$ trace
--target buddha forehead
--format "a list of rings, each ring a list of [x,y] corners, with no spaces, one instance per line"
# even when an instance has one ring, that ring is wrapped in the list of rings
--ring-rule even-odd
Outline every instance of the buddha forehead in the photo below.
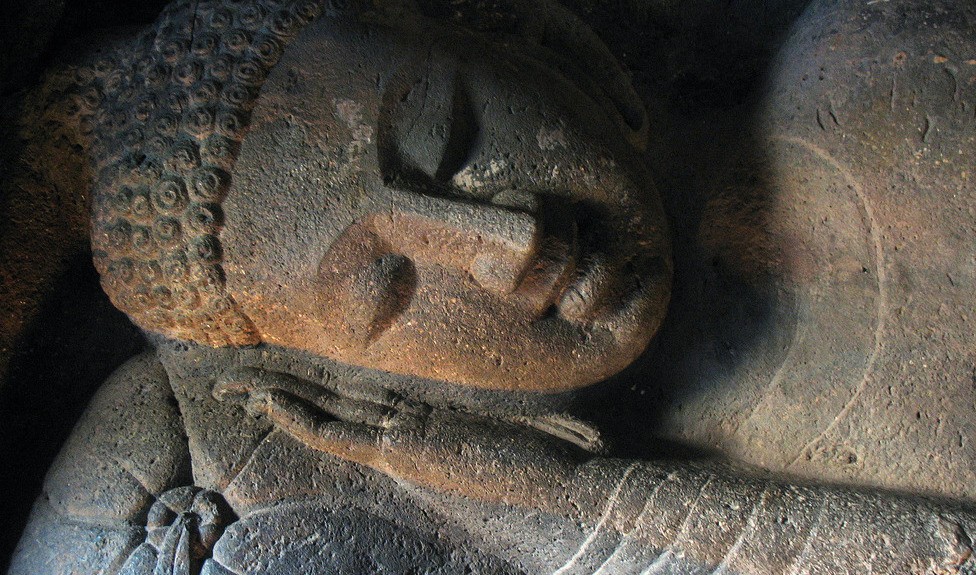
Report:
[[[611,110],[528,45],[498,48],[488,40],[453,28],[430,28],[422,35],[369,24],[342,25],[321,21],[311,24],[288,48],[259,94],[225,202],[227,225],[222,233],[228,289],[266,342],[310,351],[358,365],[487,388],[553,391],[592,383],[622,368],[640,352],[657,329],[667,301],[670,271],[665,225],[660,205],[636,152],[626,141]]]

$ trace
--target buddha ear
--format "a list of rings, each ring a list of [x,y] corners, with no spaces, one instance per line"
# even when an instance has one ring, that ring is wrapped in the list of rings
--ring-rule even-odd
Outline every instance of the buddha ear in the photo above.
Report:
[[[468,163],[482,129],[461,71],[461,63],[439,55],[433,50],[427,61],[416,65],[398,81],[389,82],[383,101],[377,136],[377,147],[381,174],[388,184],[396,183],[405,188],[443,187]],[[431,190],[413,189],[419,192]]]

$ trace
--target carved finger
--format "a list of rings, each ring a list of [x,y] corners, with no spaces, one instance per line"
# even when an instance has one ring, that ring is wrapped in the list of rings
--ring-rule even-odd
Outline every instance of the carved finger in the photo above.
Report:
[[[194,563],[193,550],[193,535],[185,525],[181,530],[176,548],[170,573],[174,575],[192,575],[194,571],[193,567]]]
[[[277,389],[255,391],[251,394],[247,403],[248,410],[266,415],[277,427],[311,448],[337,456],[344,459],[367,464],[375,460],[379,452],[380,430],[366,425],[333,420],[317,407],[299,398]]]
[[[226,371],[218,377],[212,390],[212,396],[219,401],[244,401],[254,386],[254,380],[247,368],[235,368]]]
[[[319,405],[322,409],[337,419],[343,421],[377,427],[383,426],[392,412],[392,408],[380,404],[337,396],[333,396]]]
[[[401,397],[394,392],[384,388],[375,385],[365,384],[359,381],[355,381],[335,380],[336,391],[339,395],[353,399],[374,403],[388,407],[393,407],[401,401]]]
[[[348,384],[340,385],[338,395],[314,383],[305,381],[288,374],[249,367],[238,367],[227,371],[219,377],[212,393],[219,400],[233,400],[250,405],[253,412],[255,404],[253,398],[261,392],[279,390],[297,399],[301,399],[338,420],[356,424],[361,424],[384,429],[407,424],[425,416],[430,410],[429,406],[409,401],[386,389]]]
[[[293,376],[283,373],[248,367],[238,367],[226,371],[218,379],[212,394],[219,400],[236,399],[240,401],[246,401],[248,396],[258,391],[272,389],[278,389],[322,407],[335,395],[315,383],[302,380]]]
[[[157,561],[154,573],[190,573],[191,553],[191,537],[185,521],[180,515],[167,530],[163,543],[157,556]]]

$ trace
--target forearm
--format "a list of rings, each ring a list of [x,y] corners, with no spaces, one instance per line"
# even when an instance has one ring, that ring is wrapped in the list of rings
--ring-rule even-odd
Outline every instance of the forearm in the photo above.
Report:
[[[607,574],[689,572],[711,572],[765,575],[876,573],[967,573],[972,571],[970,531],[976,523],[973,516],[959,509],[888,495],[822,487],[799,487],[776,482],[737,477],[726,470],[669,463],[631,462],[612,460],[595,460],[580,467],[574,491],[585,532],[578,547],[565,550],[566,559],[554,573],[596,573]],[[596,505],[591,498],[595,491],[603,493],[602,502]],[[594,478],[605,478],[603,485],[594,485]]]
[[[217,395],[243,395],[249,410],[267,415],[278,426],[306,445],[374,468],[407,483],[423,487],[416,492],[441,507],[446,497],[465,510],[459,524],[498,556],[530,568],[529,572],[571,573],[634,574],[715,572],[748,575],[852,574],[857,573],[930,574],[973,573],[969,532],[976,523],[976,517],[958,508],[882,494],[823,487],[802,487],[744,476],[726,468],[670,462],[627,461],[594,457],[550,435],[500,420],[397,403],[383,404],[344,400],[327,391],[313,398],[290,380],[287,386],[252,369],[233,385],[225,382]]]
[[[870,573],[896,575],[974,573],[970,536],[976,517],[960,508],[880,493],[818,486],[803,486],[745,477],[723,467],[664,462],[629,461],[597,458],[578,465],[566,475],[554,475],[530,487],[514,471],[488,482],[482,491],[464,491],[468,527],[492,552],[536,571],[555,575],[586,574],[614,575],[668,573],[718,573],[745,575],[840,575]]]

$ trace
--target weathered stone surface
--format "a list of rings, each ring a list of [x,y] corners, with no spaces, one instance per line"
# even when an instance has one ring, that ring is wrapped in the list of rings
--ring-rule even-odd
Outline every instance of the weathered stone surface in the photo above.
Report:
[[[701,220],[677,233],[694,239],[674,256],[678,268],[675,300],[657,352],[647,363],[653,381],[638,388],[659,403],[655,434],[771,469],[812,478],[972,499],[976,465],[972,450],[973,358],[973,270],[972,165],[974,152],[972,55],[976,46],[965,32],[976,17],[970,4],[814,2],[796,22],[770,67],[766,83],[749,103],[717,114],[712,126],[694,137],[714,138],[709,129],[726,136],[717,146],[694,149],[719,167],[694,180],[703,192]],[[671,174],[675,186],[687,186],[690,180]],[[699,302],[713,302],[701,312]]]
[[[948,249],[948,237],[972,238],[972,227],[953,228],[969,196],[947,200],[939,188],[969,178],[953,167],[973,150],[969,103],[956,75],[969,39],[940,26],[975,20],[967,7],[919,13],[910,28],[897,18],[907,3],[862,6],[815,2],[798,21],[755,104],[759,120],[742,140],[723,134],[718,143],[748,142],[700,181],[681,173],[709,154],[668,171],[661,138],[674,126],[655,131],[619,64],[583,22],[553,2],[368,5],[257,0],[231,5],[175,2],[143,34],[113,44],[47,79],[24,117],[26,161],[11,172],[14,185],[92,196],[91,242],[96,266],[112,302],[146,332],[152,347],[108,379],[53,467],[13,562],[12,573],[739,573],[972,573],[974,515],[959,506],[836,487],[802,486],[715,464],[616,458],[598,428],[574,416],[593,391],[632,381],[617,403],[661,384],[677,409],[665,411],[657,432],[674,439],[713,447],[772,470],[924,490],[925,483],[895,476],[913,464],[903,448],[881,447],[893,463],[858,467],[869,441],[908,424],[869,429],[902,403],[869,398],[880,381],[892,399],[901,359],[939,352],[940,377],[956,389],[968,382],[967,292],[938,300],[928,288],[945,273],[953,287],[971,268],[972,251]],[[928,315],[892,314],[891,302],[917,296],[953,316],[939,324],[946,337],[910,346]],[[662,326],[672,280],[668,226],[647,166],[648,155],[665,186],[665,205],[677,221],[679,290],[669,323]],[[876,81],[893,69],[927,89],[948,73],[957,83],[927,108],[921,87],[899,108],[899,84]],[[922,231],[939,256],[928,260],[905,246],[905,233]],[[958,478],[948,492],[965,495],[967,463],[932,473]],[[631,372],[612,380],[661,329],[660,341]],[[942,228],[905,216],[945,206]],[[914,46],[885,61],[890,37]],[[906,55],[945,41],[930,62]],[[853,75],[835,82],[827,71],[835,60]],[[898,182],[936,181],[924,195]],[[965,457],[962,433],[958,444],[933,452]],[[834,460],[869,471],[835,473]],[[636,400],[618,413],[620,419],[647,404]],[[694,197],[680,197],[694,183],[704,184]]]

